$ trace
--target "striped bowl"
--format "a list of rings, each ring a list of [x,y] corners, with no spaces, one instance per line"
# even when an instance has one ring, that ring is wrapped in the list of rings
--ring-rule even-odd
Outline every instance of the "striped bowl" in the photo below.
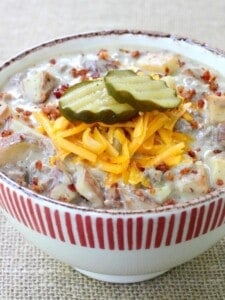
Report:
[[[178,265],[190,260],[205,251],[225,235],[225,190],[221,189],[206,196],[186,203],[168,206],[149,211],[129,212],[106,211],[76,207],[38,195],[31,191],[19,186],[4,175],[0,173],[0,208],[3,213],[24,236],[38,247],[55,258],[70,265],[82,273],[93,278],[110,282],[117,282],[124,283],[141,281],[155,277]],[[84,47],[96,50],[107,46],[144,48],[153,47],[175,51],[206,64],[221,72],[225,65],[225,54],[218,50],[212,49],[203,44],[186,39],[158,33],[122,31],[111,31],[77,35],[53,41],[34,48],[23,53],[5,63],[0,69],[0,86],[10,76],[36,62],[42,59],[48,59],[62,53],[71,53]]]

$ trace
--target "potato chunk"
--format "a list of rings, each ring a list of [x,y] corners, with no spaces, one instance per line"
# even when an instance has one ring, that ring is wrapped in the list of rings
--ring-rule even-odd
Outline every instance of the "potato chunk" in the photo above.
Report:
[[[210,123],[215,124],[220,123],[225,121],[225,96],[218,96],[214,94],[210,94],[212,95],[209,95],[205,98],[208,100],[209,116]]]
[[[206,173],[203,164],[199,161],[200,162],[196,162],[196,172],[191,172],[187,175],[183,176],[177,180],[175,186],[178,191],[182,194],[182,193],[195,195],[199,195],[207,193],[209,186],[208,188]]]
[[[103,207],[103,203],[104,197],[100,187],[97,181],[88,170],[80,165],[78,165],[77,168],[77,175],[76,188],[79,193],[85,198],[92,203],[92,207],[99,208]]]
[[[54,87],[55,87],[57,80],[54,76],[49,73],[45,71],[41,71],[43,72],[33,73],[35,74],[30,74],[25,78],[23,79],[22,84],[23,93],[26,98],[35,103],[41,103],[46,101]]]
[[[208,163],[210,170],[210,180],[213,187],[218,187],[218,185],[220,185],[225,186],[225,157],[215,156],[209,158]]]
[[[138,66],[143,69],[149,71],[163,74],[167,75],[171,74],[175,72],[180,68],[179,59],[178,55],[176,55],[169,53],[156,53],[152,52],[142,57],[138,60]]]

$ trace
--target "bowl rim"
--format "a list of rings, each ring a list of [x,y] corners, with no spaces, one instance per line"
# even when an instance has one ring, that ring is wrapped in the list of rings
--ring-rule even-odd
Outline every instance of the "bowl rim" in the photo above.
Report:
[[[127,210],[101,209],[87,207],[83,207],[53,199],[49,197],[41,195],[25,187],[21,186],[0,171],[0,181],[4,182],[16,189],[22,192],[31,199],[35,197],[35,200],[50,203],[53,205],[70,209],[74,211],[85,212],[90,212],[99,214],[124,215],[150,214],[176,210],[181,210],[204,204],[220,197],[225,193],[225,188],[220,188],[208,193],[208,194],[183,203],[178,203],[174,205],[167,205],[158,207],[151,209],[133,210],[135,211]],[[191,38],[163,32],[156,31],[140,30],[116,29],[108,30],[87,32],[70,35],[58,38],[42,43],[23,51],[9,59],[0,66],[0,72],[14,63],[25,57],[31,53],[36,52],[46,47],[51,47],[71,40],[83,38],[92,38],[98,36],[123,35],[131,34],[135,36],[139,35],[157,38],[169,38],[175,41],[183,41],[191,45],[196,45],[206,49],[216,55],[225,57],[225,51],[208,45],[208,44]]]

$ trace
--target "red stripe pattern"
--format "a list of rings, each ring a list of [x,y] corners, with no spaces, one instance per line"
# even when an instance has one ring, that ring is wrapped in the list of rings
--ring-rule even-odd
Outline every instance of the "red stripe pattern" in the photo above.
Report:
[[[23,192],[14,190],[10,187],[0,183],[0,207],[6,212],[21,223],[33,230],[50,238],[64,242],[85,247],[115,250],[130,250],[158,248],[181,243],[196,238],[225,224],[225,199],[221,197],[198,205],[178,210],[176,213],[169,211],[165,213],[147,214],[119,215],[101,214],[85,211],[78,211],[64,207],[59,208],[50,203],[28,198]]]

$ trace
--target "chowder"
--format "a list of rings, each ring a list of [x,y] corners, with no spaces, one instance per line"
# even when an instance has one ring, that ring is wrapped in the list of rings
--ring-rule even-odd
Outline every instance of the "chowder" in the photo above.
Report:
[[[84,52],[66,56],[52,57],[48,60],[34,65],[8,79],[0,91],[0,170],[18,184],[48,197],[80,206],[109,209],[124,210],[150,209],[160,206],[171,205],[197,198],[225,185],[225,80],[221,75],[205,66],[175,53],[160,50],[100,49],[96,53]],[[107,75],[116,73],[116,86],[114,90],[110,89]],[[128,81],[118,75],[120,70],[129,75]],[[147,95],[148,80],[152,80],[151,95]],[[136,104],[144,101],[145,108]],[[152,98],[158,101],[156,105],[152,105]],[[150,98],[150,104],[146,102],[146,98]]]

